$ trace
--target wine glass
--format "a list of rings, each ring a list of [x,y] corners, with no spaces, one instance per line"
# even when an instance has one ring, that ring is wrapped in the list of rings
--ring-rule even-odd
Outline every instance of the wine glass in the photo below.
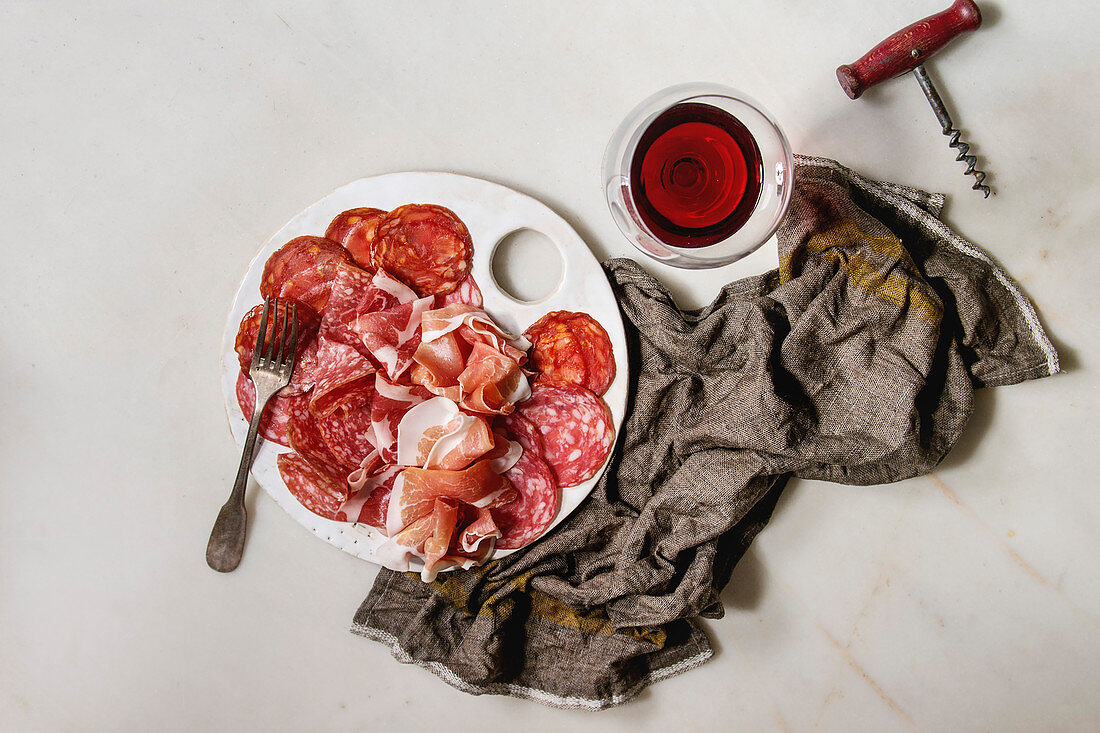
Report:
[[[694,82],[671,87],[648,97],[625,118],[611,139],[604,155],[603,170],[606,199],[617,226],[637,248],[655,259],[677,267],[693,269],[717,267],[734,262],[759,248],[777,229],[789,205],[793,184],[793,155],[785,135],[768,112],[746,95],[729,87]]]

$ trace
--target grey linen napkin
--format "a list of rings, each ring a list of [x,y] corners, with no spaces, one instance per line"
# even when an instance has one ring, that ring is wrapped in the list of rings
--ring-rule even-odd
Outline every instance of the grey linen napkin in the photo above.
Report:
[[[557,707],[598,709],[622,703],[649,684],[705,663],[713,650],[693,617],[721,617],[719,596],[735,564],[767,521],[789,476],[865,485],[893,482],[927,472],[942,460],[967,424],[976,387],[1004,385],[1058,373],[1058,357],[1028,300],[1008,275],[982,250],[959,237],[938,219],[944,197],[863,177],[831,160],[798,157],[793,205],[779,233],[780,270],[728,284],[711,305],[691,313],[678,310],[665,288],[631,260],[613,259],[604,264],[624,314],[632,364],[630,404],[612,463],[585,503],[556,530],[525,550],[425,586],[417,576],[383,570],[354,618],[352,632],[386,643],[397,660],[421,665],[464,692],[515,695]]]

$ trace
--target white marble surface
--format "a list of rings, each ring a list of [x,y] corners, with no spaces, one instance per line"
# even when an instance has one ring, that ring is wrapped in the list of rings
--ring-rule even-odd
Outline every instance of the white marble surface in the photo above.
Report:
[[[881,3],[748,0],[744,2],[221,3],[7,2],[0,4],[0,218],[5,228],[0,293],[0,728],[7,730],[422,729],[444,720],[449,731],[694,729],[717,726],[750,730],[1087,730],[1100,720],[1099,497],[1095,475],[1100,327],[1097,298],[1100,152],[1092,129],[1100,110],[1095,3],[982,2],[987,27],[947,48],[929,66],[956,118],[988,169],[998,195],[987,202],[970,190],[914,80],[897,80],[852,103],[832,74],[890,32],[947,4],[946,0]],[[703,667],[655,686],[627,706],[597,714],[557,711],[514,699],[467,697],[346,629],[376,570],[318,540],[257,491],[250,494],[251,530],[242,567],[223,577],[201,559],[210,524],[232,481],[238,458],[223,415],[218,384],[218,343],[233,292],[253,251],[290,216],[343,182],[376,172],[440,169],[492,179],[535,196],[569,220],[600,256],[631,253],[606,212],[598,179],[602,149],[619,119],[641,98],[670,83],[706,79],[742,88],[770,108],[800,152],[835,157],[870,175],[947,192],[947,221],[996,255],[1024,284],[1062,354],[1063,376],[980,394],[976,417],[954,454],[932,475],[890,486],[859,488],[809,482],[793,484],[726,590],[728,616],[707,625],[720,653]],[[775,262],[767,247],[747,262],[704,274],[651,267],[687,306],[707,302],[722,283]]]

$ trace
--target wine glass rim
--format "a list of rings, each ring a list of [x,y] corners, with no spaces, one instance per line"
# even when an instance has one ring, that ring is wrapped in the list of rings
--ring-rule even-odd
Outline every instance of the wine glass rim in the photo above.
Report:
[[[702,247],[681,247],[664,241],[636,216],[629,196],[622,202],[631,221],[626,227],[615,215],[609,179],[605,181],[605,193],[618,227],[634,245],[653,258],[674,266],[694,269],[722,266],[736,261],[759,249],[777,230],[789,206],[793,187],[793,152],[785,133],[767,109],[749,95],[727,85],[708,82],[687,82],[670,86],[653,93],[636,105],[620,124],[609,141],[604,157],[605,178],[621,177],[624,165],[628,165],[640,137],[656,117],[675,106],[696,100],[705,104],[710,100],[728,100],[748,109],[758,117],[757,122],[763,124],[751,134],[771,137],[770,154],[766,157],[776,169],[780,182],[772,204],[759,210],[760,214],[769,214],[765,219],[759,219],[757,230],[750,241],[732,250],[722,248],[738,240],[736,233],[724,240]]]

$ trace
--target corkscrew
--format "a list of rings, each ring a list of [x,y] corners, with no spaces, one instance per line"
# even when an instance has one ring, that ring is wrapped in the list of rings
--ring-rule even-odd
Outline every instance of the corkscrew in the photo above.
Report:
[[[960,33],[977,29],[982,21],[980,10],[973,0],[956,0],[948,9],[918,21],[887,38],[854,63],[837,67],[837,77],[842,87],[850,98],[857,99],[867,88],[912,70],[931,105],[951,148],[959,151],[956,160],[966,163],[965,173],[976,177],[972,189],[982,191],[987,198],[992,190],[984,183],[987,173],[977,168],[977,158],[969,152],[971,146],[962,139],[924,66],[924,61]]]

